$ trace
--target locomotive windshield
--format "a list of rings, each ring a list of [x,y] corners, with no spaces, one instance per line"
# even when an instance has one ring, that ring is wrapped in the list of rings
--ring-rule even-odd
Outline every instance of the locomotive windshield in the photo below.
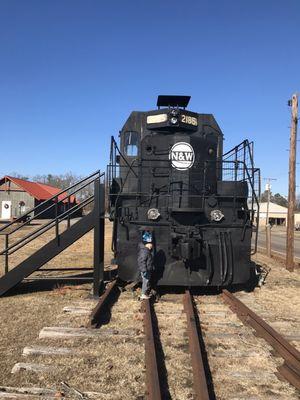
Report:
[[[134,157],[138,155],[138,133],[133,131],[128,131],[130,132],[125,132],[124,141],[124,151],[127,157]]]

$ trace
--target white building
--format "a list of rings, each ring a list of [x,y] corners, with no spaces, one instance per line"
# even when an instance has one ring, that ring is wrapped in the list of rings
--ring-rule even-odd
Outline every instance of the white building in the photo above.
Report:
[[[274,203],[270,202],[269,205],[269,223],[273,225],[279,225],[286,226],[287,214],[288,210],[287,207],[284,207]],[[266,225],[267,211],[267,202],[262,202],[260,203],[260,207],[259,220],[260,226]],[[300,213],[295,213],[295,225],[300,223]]]

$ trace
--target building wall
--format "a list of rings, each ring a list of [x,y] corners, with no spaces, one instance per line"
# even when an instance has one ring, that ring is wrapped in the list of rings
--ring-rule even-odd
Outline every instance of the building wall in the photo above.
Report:
[[[7,190],[24,191],[21,188],[14,183],[10,181],[8,181],[6,182],[1,185],[0,184],[0,188],[1,192],[3,190]]]
[[[40,218],[45,219],[50,219],[55,218],[56,212],[55,202],[51,202],[49,201],[46,203],[41,205],[36,212],[36,214],[39,213],[48,208],[50,208],[50,209],[44,212]],[[67,203],[58,203],[58,207],[57,211],[59,215],[63,213],[68,210],[69,206]],[[81,217],[82,215],[82,209],[71,215],[71,218]],[[41,201],[35,200],[35,206],[37,206],[43,202]],[[71,202],[70,207],[71,209],[75,204],[76,203],[72,203]]]
[[[43,201],[41,201],[35,200],[35,206],[41,205],[36,212],[36,214],[41,212],[44,211],[42,215],[41,216],[42,219],[50,219],[55,218],[56,212],[55,202],[50,200],[43,204],[42,205]],[[65,210],[65,205],[62,203],[58,203],[57,211],[58,215],[64,212]],[[49,210],[46,209],[50,208],[49,209]]]
[[[277,225],[281,225],[285,226],[286,224],[287,213],[271,213],[273,212],[269,213],[269,219],[270,223]],[[266,224],[266,213],[262,212],[260,214],[260,226],[265,226]]]
[[[288,213],[269,213],[269,219],[270,223],[272,223],[276,225],[286,226],[287,214]],[[260,226],[265,226],[266,222],[266,214],[264,213],[260,213],[260,220],[259,222]],[[300,224],[300,213],[295,213],[294,216],[294,221],[295,225]]]
[[[29,210],[34,207],[34,198],[24,191],[17,190],[11,186],[11,190],[7,191],[3,189],[3,184],[2,187],[0,185],[0,207],[2,207],[2,201],[11,201],[12,203],[12,217],[16,217],[20,216],[21,210],[19,204],[22,200],[25,204],[25,205],[22,209],[22,213],[23,213]],[[1,208],[0,210],[0,215],[1,213]],[[1,219],[1,214],[0,217]]]
[[[11,217],[18,217],[23,214],[27,212],[31,209],[44,202],[37,200],[27,192],[23,190],[12,182],[8,181],[0,186],[0,220],[2,216],[2,201],[11,201],[12,205],[12,213]],[[35,213],[35,215],[48,208],[52,203],[53,207],[43,213],[40,218],[45,219],[50,219],[55,218],[56,213],[55,204],[54,202],[48,201],[47,203],[42,205]],[[57,212],[60,214],[67,210],[70,206],[66,203],[58,203],[58,208]],[[82,209],[71,215],[71,218],[79,217],[82,216]],[[20,208],[20,203],[21,201],[25,203],[24,207]],[[70,208],[76,204],[71,203]]]

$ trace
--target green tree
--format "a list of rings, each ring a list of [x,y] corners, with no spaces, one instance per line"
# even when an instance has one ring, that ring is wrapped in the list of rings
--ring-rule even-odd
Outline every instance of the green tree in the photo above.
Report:
[[[277,193],[273,195],[271,191],[270,196],[270,202],[277,204],[281,206],[286,207],[288,206],[288,200],[283,196],[279,193]],[[266,190],[261,194],[260,199],[260,201],[263,202],[267,202],[268,200],[268,191]],[[300,197],[299,200],[300,202]],[[300,207],[300,204],[299,205]]]

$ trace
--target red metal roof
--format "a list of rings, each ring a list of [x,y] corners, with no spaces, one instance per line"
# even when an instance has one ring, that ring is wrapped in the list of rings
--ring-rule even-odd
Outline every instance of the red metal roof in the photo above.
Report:
[[[38,200],[46,200],[50,198],[61,191],[61,189],[48,185],[36,182],[33,182],[13,177],[9,176],[4,176],[0,181],[0,185],[4,183],[5,181],[9,180],[13,182]],[[58,196],[59,200],[65,199],[62,201],[67,204],[68,200],[63,198],[67,196],[67,191]],[[71,195],[70,200],[72,203],[77,201],[74,195]]]

